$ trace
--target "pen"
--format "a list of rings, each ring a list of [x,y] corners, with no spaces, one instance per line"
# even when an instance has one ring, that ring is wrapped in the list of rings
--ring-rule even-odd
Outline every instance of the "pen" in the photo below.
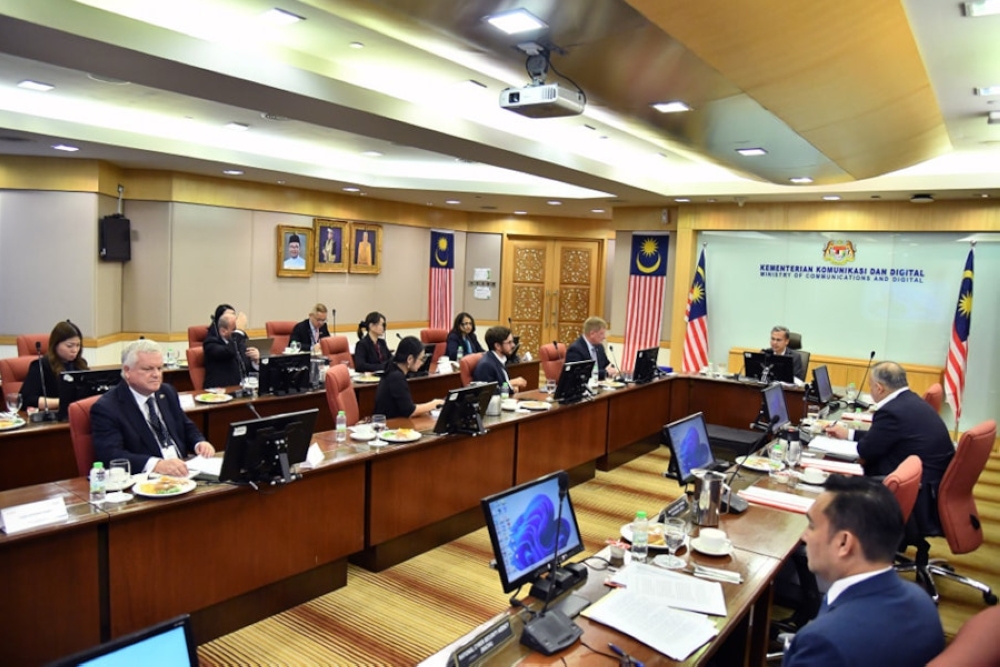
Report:
[[[623,659],[630,665],[634,665],[636,667],[644,667],[644,663],[636,660],[629,655],[622,649],[609,641],[608,646],[610,650]]]

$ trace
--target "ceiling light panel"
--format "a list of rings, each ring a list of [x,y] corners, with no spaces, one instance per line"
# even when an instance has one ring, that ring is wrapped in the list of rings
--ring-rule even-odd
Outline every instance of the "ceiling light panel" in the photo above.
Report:
[[[965,16],[974,18],[992,15],[1000,14],[1000,0],[975,0],[962,3],[963,12]]]
[[[305,20],[303,17],[283,9],[277,8],[273,8],[264,12],[260,16],[261,19],[271,25],[278,26],[290,25]]]
[[[763,156],[767,154],[767,152],[765,149],[758,147],[754,147],[752,148],[741,148],[736,150],[739,154],[746,157],[750,157]]]
[[[55,85],[31,80],[23,80],[17,84],[18,87],[29,90],[40,92],[47,92],[54,89]]]
[[[517,9],[486,17],[486,21],[495,28],[509,35],[518,34],[526,32],[540,30],[548,28],[547,24],[527,10],[522,8]]]
[[[677,113],[689,111],[690,107],[682,101],[670,101],[668,102],[661,102],[652,104],[651,106],[658,111],[665,114],[670,113]]]

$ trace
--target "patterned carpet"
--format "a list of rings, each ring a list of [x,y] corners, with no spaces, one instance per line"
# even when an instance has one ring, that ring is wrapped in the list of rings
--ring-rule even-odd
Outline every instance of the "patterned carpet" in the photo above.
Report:
[[[487,566],[493,555],[487,532],[484,528],[378,574],[351,565],[346,587],[198,647],[202,667],[259,665],[299,667],[341,665],[414,665],[509,606],[497,574]],[[608,473],[598,472],[594,479],[572,488],[571,495],[588,553],[599,550],[639,508],[654,513],[680,492],[678,484],[661,476],[670,460],[666,448],[659,448]],[[973,554],[949,559],[960,571],[983,579],[997,590],[1000,586],[1000,459],[994,455],[977,488],[977,499],[986,530],[987,543]],[[981,597],[945,583],[940,586],[942,597],[940,608],[947,635],[951,636],[969,616],[983,608]],[[935,544],[932,554],[948,555],[944,541]]]

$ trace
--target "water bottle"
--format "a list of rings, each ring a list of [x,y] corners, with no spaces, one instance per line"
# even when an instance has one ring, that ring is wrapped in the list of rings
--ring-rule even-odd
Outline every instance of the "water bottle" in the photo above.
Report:
[[[346,443],[347,437],[347,421],[345,412],[342,410],[337,413],[335,429],[336,433],[336,441],[338,445],[342,445]]]
[[[501,401],[507,401],[510,396],[510,388],[508,383],[504,382],[501,386]]]
[[[771,446],[769,456],[772,461],[780,463],[784,461],[786,448],[786,442],[780,438],[775,439]]]
[[[104,468],[102,462],[98,461],[93,464],[90,474],[90,493],[89,495],[90,503],[100,506],[105,502],[106,497],[107,472]]]
[[[464,351],[462,346],[457,347],[456,357],[456,361],[460,361],[463,357],[464,355]]]
[[[631,526],[632,532],[631,561],[637,563],[643,563],[647,562],[648,552],[648,521],[646,512],[641,510],[636,513],[635,519]]]

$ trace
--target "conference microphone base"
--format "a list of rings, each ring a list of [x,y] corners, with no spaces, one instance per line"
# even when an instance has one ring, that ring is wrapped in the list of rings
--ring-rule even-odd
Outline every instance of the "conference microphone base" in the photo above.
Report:
[[[29,414],[29,422],[34,423],[53,422],[57,421],[57,413],[50,411],[40,411]]]
[[[527,647],[544,655],[548,656],[563,650],[573,645],[583,634],[582,629],[560,611],[555,609],[550,609],[540,614],[524,625],[520,642]]]

